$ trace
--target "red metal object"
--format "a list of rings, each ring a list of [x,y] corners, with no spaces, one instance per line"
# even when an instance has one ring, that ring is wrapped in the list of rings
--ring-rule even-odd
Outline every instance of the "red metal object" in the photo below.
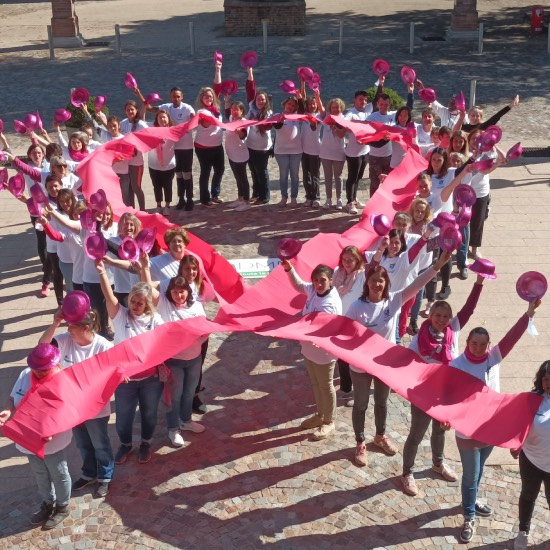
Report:
[[[533,35],[537,35],[542,34],[543,30],[544,15],[544,11],[543,6],[537,5],[538,6],[533,6],[531,16],[531,31]]]

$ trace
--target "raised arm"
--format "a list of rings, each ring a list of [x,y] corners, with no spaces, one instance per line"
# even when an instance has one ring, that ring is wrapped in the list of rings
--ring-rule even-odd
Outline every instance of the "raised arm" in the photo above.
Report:
[[[415,259],[426,244],[434,230],[434,226],[428,225],[421,237],[421,238],[417,240],[411,248],[407,250],[409,264],[411,264]]]
[[[293,267],[287,259],[283,259],[281,263],[285,272],[288,273],[290,281],[296,290],[302,293],[305,293],[305,283],[296,272]]]
[[[458,313],[457,316],[459,323],[460,328],[464,327],[474,312],[476,307],[483,288],[484,278],[478,275],[466,302],[462,308]]]
[[[34,168],[27,164],[23,162],[18,158],[10,152],[6,151],[4,152],[14,167],[15,166],[17,170],[28,176],[35,181],[40,182],[42,174],[38,169]]]
[[[142,255],[137,263],[139,266],[139,272],[140,280],[147,283],[151,286],[152,290],[152,295],[153,305],[156,307],[158,304],[160,297],[159,286],[160,288],[160,282],[153,282],[151,278],[150,267],[150,262],[148,254],[144,253]]]
[[[95,260],[95,264],[100,280],[101,289],[105,298],[107,312],[110,318],[114,319],[119,311],[120,305],[118,300],[114,294],[106,272],[104,262],[101,260]]]
[[[450,183],[441,191],[440,196],[443,203],[447,202],[456,188],[461,182],[466,174],[473,172],[473,164],[469,164],[465,165],[464,170],[460,171]]]
[[[38,343],[51,343],[52,339],[54,338],[55,332],[63,320],[60,308],[54,313],[53,322],[49,327],[48,326],[40,338]]]
[[[60,223],[71,230],[74,234],[80,234],[82,228],[80,221],[72,220],[66,216],[63,215],[49,205],[45,205],[44,209],[47,213],[53,217]]]
[[[407,287],[402,292],[402,300],[404,304],[406,302],[418,294],[418,293],[440,270],[448,261],[450,258],[450,254],[446,252],[441,255],[433,266],[422,273]]]
[[[510,104],[501,109],[486,121],[481,123],[478,127],[483,130],[487,128],[492,125],[496,125],[502,117],[519,104],[520,98],[519,100],[519,95],[516,95],[510,103]]]
[[[514,325],[500,341],[498,345],[502,358],[505,358],[510,352],[521,337],[527,328],[530,320],[534,317],[535,311],[542,303],[540,299],[529,303],[526,313],[522,315]]]

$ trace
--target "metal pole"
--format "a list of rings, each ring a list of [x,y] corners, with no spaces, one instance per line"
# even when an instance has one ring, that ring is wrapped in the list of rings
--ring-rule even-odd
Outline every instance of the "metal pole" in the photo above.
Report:
[[[482,54],[483,52],[483,42],[484,28],[484,24],[480,22],[478,30],[478,54]]]
[[[189,25],[190,46],[191,55],[195,55],[195,47],[194,26],[194,22],[190,20]]]
[[[118,24],[115,24],[115,37],[116,51],[119,56],[122,54],[121,44],[120,27]]]
[[[268,20],[264,19],[262,22],[263,43],[263,53],[266,54],[268,49],[267,37],[268,39],[267,30]]]
[[[411,21],[410,26],[410,42],[409,53],[412,54],[414,53],[415,30],[415,23]]]
[[[547,50],[547,54],[550,55],[550,27],[549,25],[548,36],[548,41]]]
[[[49,51],[49,59],[54,61],[55,57],[54,47],[52,29],[51,25],[48,25],[47,28],[48,39]]]
[[[344,25],[344,20],[340,18],[339,25],[339,44],[338,51],[339,55],[342,55],[343,51],[343,45]]]
[[[474,106],[476,102],[476,83],[477,83],[476,79],[472,79],[470,82],[470,108]]]

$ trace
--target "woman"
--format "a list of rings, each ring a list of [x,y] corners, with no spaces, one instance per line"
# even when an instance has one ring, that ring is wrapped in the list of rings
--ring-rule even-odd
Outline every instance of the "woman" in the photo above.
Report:
[[[306,194],[306,200],[304,205],[316,208],[320,206],[320,137],[322,124],[319,123],[325,115],[325,110],[320,95],[320,91],[318,88],[311,97],[306,98],[305,105],[307,114],[311,115],[310,120],[302,122],[301,127],[302,155],[301,164],[302,162],[303,183]],[[302,80],[303,84],[303,88],[305,88],[305,84]]]
[[[464,155],[467,159],[469,155],[468,146],[469,148],[468,138],[468,134],[463,131],[456,131],[452,133],[449,149],[448,147],[448,154],[455,153],[459,153]]]
[[[136,149],[133,157],[128,161],[129,169],[128,175],[130,184],[128,198],[131,207],[135,208],[135,198],[137,197],[139,211],[145,211],[145,200],[144,193],[142,189],[142,181],[144,160],[141,152]],[[120,127],[122,135],[126,135],[147,128],[147,124],[142,120],[138,104],[133,100],[127,100],[124,106],[125,113],[127,117],[121,121]]]
[[[412,110],[407,106],[403,106],[396,110],[395,119],[395,126],[403,130],[406,130],[408,125],[412,120]],[[406,150],[395,140],[392,144],[390,166],[391,170],[395,169],[401,163],[405,156]],[[415,146],[418,144],[416,135],[411,141]]]
[[[460,331],[466,324],[474,312],[483,288],[484,276],[478,275],[477,279],[465,304],[455,317],[453,316],[452,309],[449,303],[444,301],[435,301],[429,311],[429,317],[421,326],[408,348],[415,352],[425,361],[429,363],[449,363],[458,356],[458,344]],[[404,492],[411,496],[415,496],[419,493],[413,474],[414,464],[418,449],[431,422],[432,428],[432,433],[430,442],[432,454],[432,470],[439,474],[447,481],[456,481],[457,476],[444,461],[445,431],[447,425],[434,420],[427,414],[411,403],[411,424],[409,433],[403,449],[403,470],[401,481]]]
[[[214,123],[217,121],[222,122],[219,100],[213,88],[209,87],[202,87],[199,92],[196,102],[196,111],[199,116],[199,124],[196,131],[194,144],[195,148],[195,153],[199,162],[200,168],[199,182],[200,200],[201,205],[206,208],[212,208],[218,203],[222,202],[220,197],[221,189],[221,182],[225,168],[224,163],[223,132],[222,128]],[[221,83],[221,62],[216,62],[215,84],[219,84],[218,79]],[[210,174],[213,169],[213,175],[209,192]]]
[[[68,141],[63,137],[59,124],[54,122],[54,125],[57,129],[57,134],[58,141],[62,148],[62,155],[65,160],[74,162],[76,166],[88,156],[90,152],[88,146],[89,139],[87,133],[82,131],[77,131],[70,135]]]
[[[329,209],[332,207],[333,188],[333,180],[336,194],[336,203],[335,207],[338,211],[343,209],[343,204],[341,199],[342,183],[342,173],[346,159],[344,138],[346,134],[346,130],[337,124],[333,123],[323,126],[319,156],[322,164],[325,182],[326,201],[322,208]],[[333,98],[328,105],[328,113],[332,116],[341,116],[345,108],[344,100],[338,98]]]
[[[170,213],[170,205],[172,201],[173,191],[173,182],[175,171],[175,142],[169,139],[165,139],[158,145],[148,153],[149,174],[153,185],[155,199],[157,207],[155,212],[162,213],[167,217]],[[153,126],[165,128],[175,126],[166,110],[158,110],[155,115]],[[162,204],[163,198],[165,203],[163,211]]]
[[[365,277],[365,266],[363,258],[359,249],[355,246],[351,245],[344,248],[340,254],[338,266],[334,269],[333,285],[336,289],[342,301],[342,315],[345,315],[350,307],[360,296],[364,287]],[[353,386],[349,368],[349,364],[341,359],[337,360],[340,378],[340,389],[346,399],[346,406],[353,407],[352,390]]]
[[[519,531],[514,544],[514,550],[523,550],[527,548],[532,516],[542,483],[544,482],[546,500],[550,507],[550,465],[549,461],[550,455],[550,361],[545,361],[537,371],[534,381],[534,392],[544,397],[534,419],[533,424],[521,449],[511,451],[513,458],[519,458],[519,467],[521,479],[521,492],[519,500]]]
[[[519,104],[519,95],[516,95],[511,102],[486,121],[484,121],[484,113],[482,108],[478,106],[472,106],[468,112],[468,117],[469,123],[464,123],[466,113],[465,111],[461,111],[454,127],[454,131],[462,130],[468,133],[477,129],[484,130],[490,126],[495,125],[499,122],[501,118]]]
[[[108,432],[108,424],[111,411],[109,402],[95,417],[73,427],[73,435],[83,461],[81,477],[72,484],[72,491],[78,491],[97,481],[94,497],[104,497],[108,494],[114,470],[114,459]],[[39,341],[40,344],[53,344],[59,349],[62,360],[61,367],[66,368],[111,348],[112,344],[97,333],[99,326],[97,313],[91,308],[85,317],[78,323],[69,323],[67,332],[55,335],[55,332],[63,321],[63,317],[60,309],[55,313],[52,325],[46,329]]]
[[[43,460],[16,443],[16,448],[27,456],[38,486],[39,494],[42,500],[40,508],[31,518],[31,524],[36,525],[42,524],[44,530],[53,529],[69,516],[71,489],[71,480],[67,464],[66,449],[72,440],[72,434],[70,430],[53,436],[45,443]],[[27,358],[28,367],[21,372],[10,394],[9,405],[5,410],[0,411],[0,428],[7,422],[21,404],[29,390],[48,384],[55,375],[61,370],[60,363],[61,355],[59,349],[49,344],[40,344],[35,347]]]
[[[529,321],[534,315],[541,303],[541,299],[530,302],[526,312],[495,347],[490,347],[490,339],[489,334],[485,328],[481,327],[474,328],[468,336],[464,353],[449,363],[453,367],[463,371],[483,381],[487,386],[495,391],[500,391],[499,370],[499,364],[510,352],[527,328]],[[477,496],[485,462],[493,450],[493,446],[469,438],[460,432],[455,433],[463,471],[461,486],[464,523],[460,533],[460,540],[466,543],[470,542],[476,530],[475,516],[488,517],[493,514],[493,510],[490,506],[477,502]]]
[[[115,392],[116,429],[120,440],[120,447],[115,456],[115,464],[124,464],[132,450],[132,430],[137,406],[139,405],[141,424],[141,441],[138,457],[138,463],[147,463],[151,458],[151,444],[156,426],[158,405],[163,389],[163,385],[159,378],[157,366],[133,377],[119,385]],[[155,311],[153,305],[152,288],[146,283],[139,282],[133,286],[128,296],[128,307],[122,306],[114,294],[106,274],[103,261],[97,259],[95,263],[100,279],[101,288],[105,297],[108,314],[115,328],[115,345],[125,340],[155,329],[163,323],[162,319]]]
[[[301,349],[308,374],[313,387],[317,411],[313,416],[303,421],[300,426],[301,429],[315,429],[312,438],[317,441],[327,438],[335,429],[336,395],[333,383],[333,377],[336,358],[329,353],[309,342],[303,341],[301,345]],[[295,289],[308,297],[301,315],[305,315],[314,312],[322,312],[340,315],[342,311],[342,303],[337,291],[332,285],[333,271],[330,267],[320,264],[311,273],[311,283],[305,283],[295,271],[288,260],[283,259],[281,263]]]
[[[154,281],[160,281],[165,279],[169,279],[178,275],[180,263],[186,253],[186,247],[190,241],[187,231],[182,227],[172,228],[165,232],[164,237],[164,242],[168,248],[168,252],[151,258],[150,265],[151,276]]]
[[[448,254],[445,254],[428,270],[402,291],[390,292],[391,283],[387,270],[381,266],[372,267],[367,273],[362,295],[349,309],[346,316],[377,333],[395,344],[397,316],[402,304],[414,296],[441,268],[448,259]],[[387,401],[391,389],[376,377],[350,364],[350,372],[354,389],[354,402],[352,414],[352,421],[356,439],[355,463],[360,466],[367,466],[367,456],[364,430],[365,426],[365,414],[368,407],[371,386],[374,380],[374,409],[376,432],[374,444],[382,449],[386,455],[393,456],[398,450],[386,434]]]
[[[205,429],[204,425],[192,420],[192,406],[194,394],[200,377],[201,367],[201,345],[203,339],[197,338],[191,345],[178,353],[172,358],[165,361],[166,366],[170,368],[171,373],[168,384],[171,400],[171,409],[166,413],[169,440],[176,447],[183,447],[184,441],[181,432],[186,431],[197,433],[202,433]],[[172,277],[169,282],[165,294],[153,288],[153,303],[165,323],[201,316],[205,316],[204,308],[200,302],[194,301],[191,287],[183,277]],[[141,274],[143,279],[153,287],[148,262],[148,258],[145,254],[141,261],[142,269]]]
[[[268,161],[272,151],[273,143],[271,133],[272,124],[262,124],[254,126],[250,126],[247,138],[247,146],[249,150],[249,163],[253,184],[251,201],[255,204],[268,204],[270,199]],[[263,121],[272,115],[272,106],[270,94],[263,90],[257,90],[252,67],[247,68],[246,95],[249,108],[246,118],[250,120]]]

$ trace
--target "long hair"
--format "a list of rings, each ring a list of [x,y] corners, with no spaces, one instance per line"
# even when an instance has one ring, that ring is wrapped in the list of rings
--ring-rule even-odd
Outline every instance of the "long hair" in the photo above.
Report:
[[[427,174],[431,176],[434,174],[433,166],[431,161],[434,154],[440,154],[443,158],[443,163],[439,172],[437,175],[440,176],[444,176],[447,174],[449,167],[449,158],[446,149],[441,147],[437,147],[431,152],[429,160],[429,165],[426,171]]]
[[[388,272],[383,266],[377,266],[369,269],[366,275],[362,295],[361,293],[360,300],[366,302],[368,299],[369,293],[368,282],[371,277],[376,276],[381,276],[385,281],[385,287],[382,296],[383,300],[386,300],[389,296],[390,288],[391,284]]]
[[[545,375],[550,374],[550,360],[545,360],[539,368],[535,376],[534,381],[534,390],[538,392],[543,393],[542,379]]]
[[[177,276],[170,279],[170,281],[165,294],[170,303],[175,304],[171,294],[171,290],[177,289],[186,290],[188,294],[187,296],[186,303],[187,307],[190,307],[194,302],[192,290],[190,286],[184,277]]]

